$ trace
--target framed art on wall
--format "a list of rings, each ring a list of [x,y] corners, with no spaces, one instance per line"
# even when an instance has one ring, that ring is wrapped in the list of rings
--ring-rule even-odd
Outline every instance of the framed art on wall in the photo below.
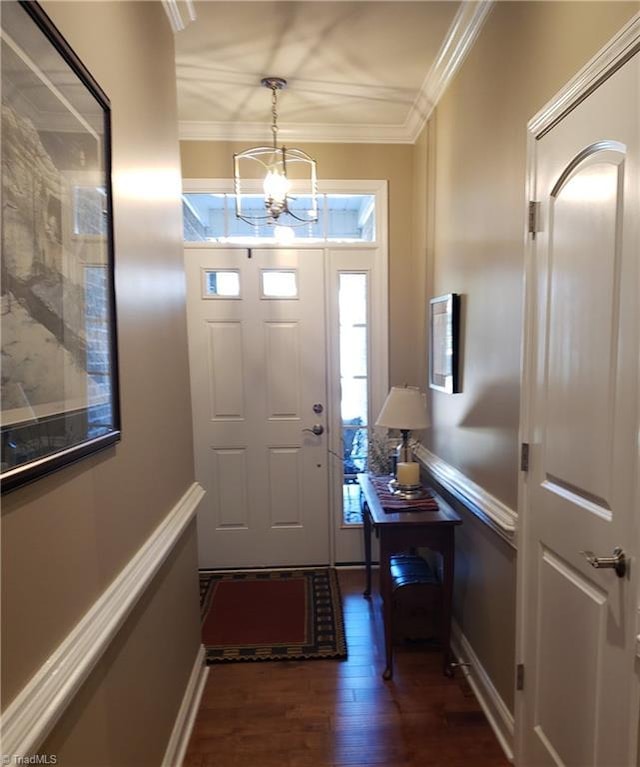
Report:
[[[459,393],[459,321],[460,299],[459,294],[451,293],[430,299],[429,309],[429,387],[447,393]]]
[[[116,442],[120,436],[115,311],[109,100],[37,3],[10,0],[2,3],[1,30],[2,106],[1,313],[2,351],[1,416],[1,470],[2,492],[10,491]]]

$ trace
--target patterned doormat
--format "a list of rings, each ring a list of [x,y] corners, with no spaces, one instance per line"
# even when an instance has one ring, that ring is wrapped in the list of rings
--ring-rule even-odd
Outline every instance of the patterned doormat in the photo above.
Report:
[[[323,659],[341,659],[347,656],[342,607],[336,571],[332,567],[302,570],[237,572],[200,571],[200,591],[202,634],[207,656],[207,663],[235,661]]]

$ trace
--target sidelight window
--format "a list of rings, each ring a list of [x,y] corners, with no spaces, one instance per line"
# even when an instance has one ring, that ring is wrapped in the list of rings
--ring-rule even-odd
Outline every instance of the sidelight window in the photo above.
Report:
[[[343,519],[345,524],[359,524],[361,520],[358,486],[356,480],[357,474],[366,470],[368,449],[369,351],[368,294],[368,273],[339,272],[339,353],[341,400],[341,420],[343,455]]]

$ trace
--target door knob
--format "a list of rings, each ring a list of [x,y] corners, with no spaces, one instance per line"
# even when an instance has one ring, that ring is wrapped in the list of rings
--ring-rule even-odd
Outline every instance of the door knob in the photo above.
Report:
[[[324,433],[324,429],[323,425],[319,424],[315,424],[310,428],[305,428],[301,430],[304,432],[308,432],[318,436],[322,435]]]
[[[626,557],[621,547],[616,547],[613,552],[612,556],[604,557],[598,557],[591,551],[582,551],[581,553],[587,560],[591,566],[597,569],[614,569],[618,577],[622,578],[626,574],[627,566],[627,562]]]

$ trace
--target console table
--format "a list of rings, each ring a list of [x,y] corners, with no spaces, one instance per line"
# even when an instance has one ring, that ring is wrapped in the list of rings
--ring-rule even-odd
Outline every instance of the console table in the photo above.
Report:
[[[372,478],[367,474],[358,474],[362,503],[366,572],[365,598],[369,598],[371,593],[371,531],[375,529],[380,541],[380,591],[383,602],[383,614],[386,666],[383,676],[385,680],[391,679],[393,673],[392,603],[393,592],[390,570],[390,559],[392,555],[407,552],[414,548],[425,547],[437,552],[442,556],[442,603],[440,633],[443,656],[443,669],[445,674],[450,675],[450,640],[454,566],[454,531],[456,526],[462,523],[461,519],[441,497],[433,491],[428,491],[435,502],[433,510],[424,510],[424,502],[406,501],[396,497],[389,501],[389,495],[381,490],[393,477]]]

